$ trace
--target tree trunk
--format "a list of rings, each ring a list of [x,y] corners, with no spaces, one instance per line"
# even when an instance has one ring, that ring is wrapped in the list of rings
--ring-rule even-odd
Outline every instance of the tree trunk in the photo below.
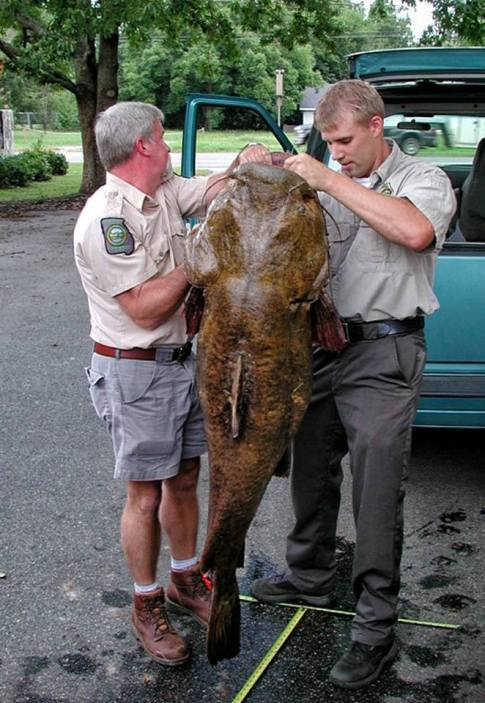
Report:
[[[105,182],[105,171],[100,161],[96,146],[94,134],[94,127],[97,114],[101,111],[116,103],[118,95],[117,73],[118,69],[118,50],[119,38],[118,33],[99,39],[99,56],[96,62],[96,52],[94,40],[83,39],[79,42],[77,54],[75,58],[76,94],[83,148],[83,173],[80,191],[87,194],[91,193]]]
[[[81,193],[91,193],[105,182],[105,170],[100,160],[95,141],[94,128],[97,114],[106,109],[117,102],[118,92],[117,74],[118,70],[118,56],[119,34],[115,33],[108,37],[100,38],[99,43],[99,49],[98,60],[94,67],[95,81],[92,82],[93,89],[78,102],[78,108],[81,127],[84,159],[83,177],[81,187]]]
[[[97,67],[94,41],[88,38],[81,38],[78,44],[74,61],[76,81],[76,98],[79,116],[83,153],[83,173],[80,191],[87,194],[91,193],[104,182],[104,171],[100,166],[96,150],[94,135],[94,125],[96,113],[97,73]]]

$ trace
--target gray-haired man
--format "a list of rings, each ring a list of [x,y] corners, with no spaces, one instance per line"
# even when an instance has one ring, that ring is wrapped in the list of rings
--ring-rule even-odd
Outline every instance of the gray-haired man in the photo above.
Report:
[[[75,259],[88,300],[94,351],[87,373],[94,407],[111,434],[115,456],[115,477],[126,481],[127,496],[121,522],[121,541],[126,561],[135,583],[132,623],[135,633],[150,656],[165,665],[180,665],[190,657],[186,641],[175,631],[165,611],[165,594],[156,577],[162,530],[166,533],[171,553],[171,571],[166,600],[206,626],[210,607],[210,595],[198,568],[196,549],[198,521],[197,485],[201,454],[207,449],[197,392],[194,359],[187,340],[182,306],[189,287],[182,265],[186,228],[184,218],[204,215],[210,201],[222,186],[220,175],[187,179],[172,174],[168,147],[164,140],[163,114],[156,107],[142,103],[118,103],[99,115],[95,130],[99,154],[107,172],[107,182],[89,198],[77,222],[74,235]],[[267,150],[256,145],[241,151],[237,164],[250,160],[269,161]]]

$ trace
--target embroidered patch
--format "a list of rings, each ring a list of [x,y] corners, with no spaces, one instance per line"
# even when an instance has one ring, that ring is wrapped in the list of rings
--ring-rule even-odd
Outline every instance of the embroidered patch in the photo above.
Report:
[[[124,254],[129,255],[133,253],[135,244],[134,238],[132,234],[126,226],[122,218],[110,217],[101,219],[101,224],[106,250],[108,254]]]
[[[382,193],[384,195],[393,195],[393,190],[392,186],[388,183],[384,183],[379,187],[378,192]]]

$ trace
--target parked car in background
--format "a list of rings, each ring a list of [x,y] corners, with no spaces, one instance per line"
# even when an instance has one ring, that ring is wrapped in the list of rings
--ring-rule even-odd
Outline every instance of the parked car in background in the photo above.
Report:
[[[296,145],[304,145],[307,141],[313,125],[311,124],[301,124],[296,126],[293,133],[294,135],[293,140]]]
[[[450,178],[458,199],[459,207],[437,262],[435,286],[441,308],[426,321],[427,361],[415,425],[430,427],[466,427],[485,428],[485,104],[485,47],[477,48],[421,48],[384,50],[354,54],[349,57],[349,77],[365,79],[375,85],[383,98],[387,117],[385,122],[400,130],[403,122],[413,121],[419,132],[440,131],[444,143],[439,150],[423,149],[419,156],[438,164]],[[255,101],[239,97],[196,95],[187,98],[183,148],[183,175],[189,176],[195,173],[197,113],[199,107],[243,109],[254,111],[267,126],[260,139],[271,149],[277,148],[295,153],[296,149],[263,106]],[[305,141],[307,153],[338,170],[339,165],[331,160],[329,151],[318,130],[312,129]]]
[[[395,124],[385,124],[384,129],[384,135],[395,140],[403,152],[409,155],[416,155],[422,147],[435,147],[438,143],[438,131],[428,123],[414,120],[403,120]],[[300,146],[307,143],[313,124],[302,124],[295,127],[293,140],[296,145]]]
[[[411,120],[398,122],[396,126],[388,125],[384,125],[384,136],[395,140],[404,153],[413,156],[417,154],[422,147],[433,147],[437,146],[437,131],[426,122]]]

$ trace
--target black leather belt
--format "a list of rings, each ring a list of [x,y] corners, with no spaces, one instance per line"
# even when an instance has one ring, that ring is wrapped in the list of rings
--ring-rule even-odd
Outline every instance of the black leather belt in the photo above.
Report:
[[[373,340],[392,335],[410,333],[424,329],[424,316],[417,316],[417,317],[400,320],[391,319],[372,322],[350,322],[342,319],[342,322],[347,340],[351,343],[366,340]]]
[[[187,342],[183,345],[173,349],[155,348],[141,349],[143,348],[121,349],[115,348],[95,342],[94,345],[94,352],[101,355],[119,359],[130,359],[150,361],[174,361],[183,362],[190,354],[192,345],[191,342]]]

